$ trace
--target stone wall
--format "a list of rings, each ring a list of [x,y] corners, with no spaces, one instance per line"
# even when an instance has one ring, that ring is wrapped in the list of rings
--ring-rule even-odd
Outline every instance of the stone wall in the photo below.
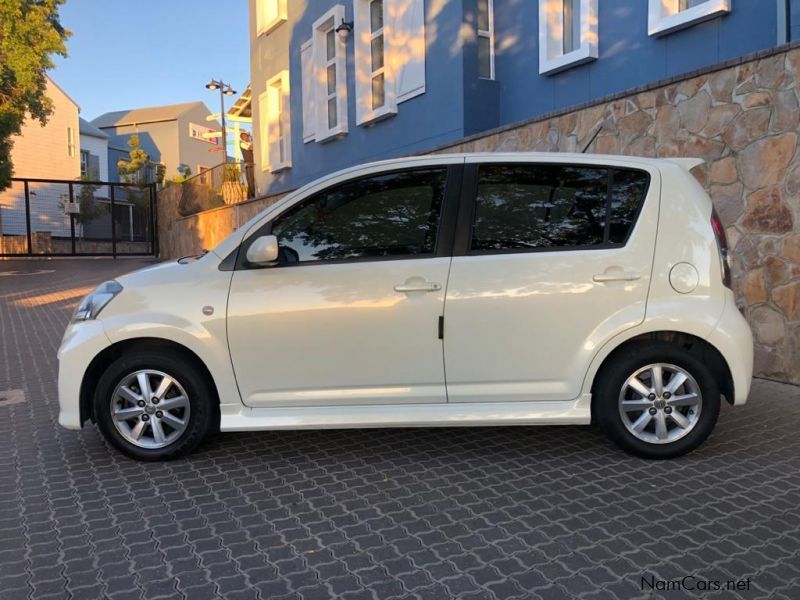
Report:
[[[733,275],[738,304],[753,328],[756,340],[756,374],[800,384],[800,153],[798,149],[800,66],[800,48],[763,54],[753,59],[648,88],[641,91],[478,137],[438,150],[452,152],[515,151],[576,151],[656,157],[701,157],[707,162],[692,172],[710,194],[726,227],[733,254]]]
[[[72,251],[72,241],[68,238],[51,236],[50,232],[31,232],[31,241],[33,254],[71,255]],[[79,254],[111,254],[114,248],[110,240],[101,240],[76,238],[75,243],[75,252]],[[27,235],[0,236],[0,254],[26,254],[28,250]],[[119,255],[132,254],[146,254],[151,251],[149,242],[135,242],[120,240],[116,244],[116,250]]]
[[[474,137],[436,151],[459,152],[500,151],[573,151],[658,157],[702,157],[707,163],[692,171],[712,197],[726,227],[733,252],[733,275],[738,304],[753,328],[756,340],[756,375],[800,384],[800,173],[798,89],[800,82],[800,49],[791,48],[764,53],[587,105],[565,112]],[[177,213],[179,186],[172,186],[159,193],[159,228],[161,256],[167,258],[195,253],[215,245],[253,215],[280,197],[263,198],[182,218]]]
[[[168,259],[197,254],[203,250],[213,248],[253,216],[282,197],[281,195],[260,198],[208,210],[189,216],[180,216],[179,209],[181,201],[182,188],[180,184],[174,184],[159,190],[157,203],[158,211],[159,254],[162,259]]]

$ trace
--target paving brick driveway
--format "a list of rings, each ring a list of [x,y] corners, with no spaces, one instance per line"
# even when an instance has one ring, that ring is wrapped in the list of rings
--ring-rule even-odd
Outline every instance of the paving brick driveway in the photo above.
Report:
[[[349,599],[428,598],[700,598],[700,591],[642,592],[641,577],[671,580],[693,574],[699,580],[750,579],[749,591],[709,593],[706,598],[800,598],[800,389],[758,380],[746,408],[724,408],[715,435],[697,453],[672,462],[646,462],[617,452],[595,429],[571,427],[345,431],[224,434],[207,441],[189,459],[163,464],[140,464],[109,451],[93,426],[76,434],[57,427],[56,352],[65,323],[84,289],[142,264],[139,260],[0,261],[0,390],[23,389],[27,401],[0,408],[0,598],[263,598]]]

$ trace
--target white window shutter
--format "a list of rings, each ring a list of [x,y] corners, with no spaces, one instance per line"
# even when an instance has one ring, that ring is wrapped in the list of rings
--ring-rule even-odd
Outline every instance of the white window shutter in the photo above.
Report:
[[[400,103],[425,92],[425,69],[426,51],[425,28],[425,0],[387,0],[387,18],[390,22],[391,48],[391,61],[396,84],[396,101]]]
[[[269,171],[269,157],[270,153],[269,142],[269,106],[268,102],[269,94],[269,90],[266,90],[258,96],[259,147],[260,155],[260,163],[262,171]]]
[[[303,141],[307,143],[315,140],[316,117],[315,80],[315,66],[313,48],[313,40],[309,40],[301,45],[301,55],[302,87],[301,91],[303,112]]]

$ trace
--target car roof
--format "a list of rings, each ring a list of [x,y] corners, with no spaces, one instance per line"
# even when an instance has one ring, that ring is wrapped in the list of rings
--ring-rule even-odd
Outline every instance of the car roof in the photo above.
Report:
[[[680,157],[657,158],[621,155],[558,152],[469,152],[460,153],[423,154],[363,163],[339,172],[343,172],[362,168],[384,166],[388,168],[413,163],[417,163],[423,160],[433,162],[452,162],[461,159],[471,162],[502,162],[506,160],[516,162],[524,161],[539,162],[593,164],[608,163],[614,165],[626,164],[632,166],[658,168],[673,167],[677,165],[687,170],[691,169],[705,162],[702,158]]]

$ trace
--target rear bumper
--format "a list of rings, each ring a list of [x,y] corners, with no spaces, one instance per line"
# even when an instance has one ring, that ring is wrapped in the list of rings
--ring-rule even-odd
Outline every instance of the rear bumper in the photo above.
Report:
[[[82,428],[82,423],[80,411],[80,392],[85,373],[92,360],[105,348],[110,345],[110,341],[106,334],[101,322],[94,320],[69,325],[66,331],[58,352],[59,365],[58,382],[59,412],[59,424],[68,429],[76,430]]]
[[[726,298],[725,307],[719,321],[707,340],[711,344],[721,353],[727,364],[731,374],[734,390],[733,405],[744,405],[748,397],[752,381],[753,367],[753,340],[752,333],[748,324],[737,308],[733,294],[729,291]]]

